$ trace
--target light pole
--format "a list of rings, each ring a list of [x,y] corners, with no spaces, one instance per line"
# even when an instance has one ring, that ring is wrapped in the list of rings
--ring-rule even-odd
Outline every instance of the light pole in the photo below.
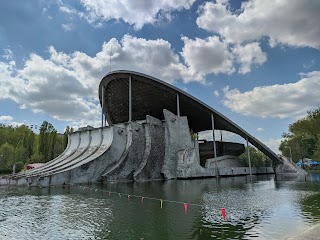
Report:
[[[291,162],[293,162],[292,153],[291,147],[287,146],[285,147],[288,148],[290,152]]]

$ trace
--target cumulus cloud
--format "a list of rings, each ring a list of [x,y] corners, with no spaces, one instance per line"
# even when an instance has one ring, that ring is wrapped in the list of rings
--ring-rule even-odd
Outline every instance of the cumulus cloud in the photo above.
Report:
[[[257,128],[256,131],[261,132],[265,131],[264,130],[263,128]]]
[[[18,127],[25,124],[26,123],[13,121],[14,120],[12,116],[8,115],[2,115],[4,116],[0,116],[0,123],[7,125],[10,125],[14,127]]]
[[[13,119],[11,116],[7,115],[5,116],[0,116],[0,121],[9,122],[7,121],[12,121]]]
[[[65,6],[61,6],[60,10],[69,14],[76,14],[86,19],[87,21],[95,26],[102,26],[103,22],[113,19],[117,20],[121,20],[133,26],[137,30],[141,29],[146,24],[154,24],[158,21],[171,18],[171,12],[176,11],[180,11],[184,9],[190,9],[190,8],[196,0],[156,0],[158,1],[150,0],[138,0],[134,1],[128,0],[81,0],[81,4],[85,7],[85,12],[75,12],[75,10]]]
[[[241,92],[237,89],[230,89],[227,86],[224,90],[224,95],[223,104],[230,109],[235,112],[250,116],[256,116],[265,118],[268,117],[287,118],[291,117],[295,118],[304,116],[308,110],[318,107],[320,104],[320,71],[314,71],[305,74],[301,74],[301,79],[295,83],[284,84],[282,85],[278,84],[270,86],[255,87],[251,91]]]
[[[196,21],[199,27],[212,32],[218,33],[225,38],[227,42],[238,43],[249,41],[259,40],[263,37],[269,37],[270,45],[274,46],[280,43],[292,46],[303,47],[310,47],[320,49],[320,14],[320,5],[319,1],[311,0],[302,1],[298,0],[280,0],[276,1],[254,0],[242,2],[240,10],[233,12],[230,8],[228,1],[205,2],[199,9],[199,16]]]
[[[220,93],[219,95],[219,91],[216,90],[213,92],[214,96],[219,97]]]
[[[99,114],[100,108],[97,96],[97,89],[100,81],[110,68],[110,57],[112,61],[112,69],[124,69],[142,72],[155,76],[172,83],[174,80],[182,79],[186,82],[191,81],[202,80],[193,75],[187,67],[179,61],[179,55],[175,54],[172,49],[170,43],[162,39],[148,40],[125,35],[120,41],[116,39],[112,39],[102,45],[102,49],[94,56],[90,56],[82,52],[77,51],[73,53],[67,54],[63,52],[58,52],[53,46],[49,47],[48,52],[49,56],[45,58],[33,53],[28,57],[21,68],[17,67],[15,61],[11,58],[6,61],[0,62],[0,84],[1,94],[0,99],[10,99],[20,104],[20,108],[26,108],[31,109],[35,112],[45,112],[57,119],[84,124],[84,125],[99,122]]]
[[[263,141],[265,145],[271,149],[271,150],[277,154],[279,154],[280,153],[279,148],[279,147],[281,143],[282,139],[277,139],[271,138],[266,141]]]
[[[239,70],[239,73],[244,74],[249,73],[251,70],[252,65],[262,65],[267,60],[267,56],[266,55],[262,50],[259,43],[255,42],[241,46],[243,45],[238,45],[233,48],[233,53],[234,53],[237,60],[237,61],[241,66]]]
[[[202,78],[207,74],[213,73],[216,74],[222,73],[227,74],[232,74],[235,70],[233,66],[233,56],[225,43],[221,42],[219,38],[214,36],[203,39],[197,38],[193,40],[186,37],[182,37],[184,44],[181,54],[189,68],[189,71],[194,75],[200,75],[200,78]]]

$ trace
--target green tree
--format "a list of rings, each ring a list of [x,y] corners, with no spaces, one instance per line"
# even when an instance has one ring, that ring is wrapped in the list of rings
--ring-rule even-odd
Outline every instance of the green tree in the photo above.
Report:
[[[254,147],[250,146],[247,146],[245,152],[239,156],[240,160],[244,166],[249,166],[248,153],[247,154],[248,149],[249,149],[251,165],[253,167],[267,167],[272,166],[272,161],[264,154],[260,151]]]
[[[46,121],[44,121],[41,126],[40,128],[39,139],[38,138],[39,144],[39,153],[43,155],[44,157],[44,161],[46,162],[53,158],[54,156],[54,147],[56,143],[57,136],[57,132],[51,123],[49,123]]]
[[[65,149],[64,142],[64,134],[57,134],[57,132],[51,124],[45,121],[44,121],[40,129],[40,134],[35,134],[28,126],[24,125],[16,127],[0,124],[0,171],[11,172],[12,170],[12,166],[15,164],[19,166],[35,162],[45,162],[52,159],[60,154]],[[69,131],[72,131],[72,128],[69,128]]]
[[[313,110],[308,112],[307,116],[289,125],[289,132],[283,134],[284,140],[280,143],[279,149],[285,157],[290,157],[290,147],[292,151],[293,161],[296,162],[303,158],[314,158],[320,160],[320,108]]]

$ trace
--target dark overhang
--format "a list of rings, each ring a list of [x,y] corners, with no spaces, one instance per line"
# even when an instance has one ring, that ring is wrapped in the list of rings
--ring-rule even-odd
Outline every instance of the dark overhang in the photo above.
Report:
[[[141,73],[130,71],[120,70],[111,72],[104,77],[100,83],[99,88],[99,95],[100,103],[103,107],[103,111],[110,125],[118,123],[128,122],[129,118],[129,77],[131,77],[132,113],[132,121],[141,120],[146,119],[146,114],[159,119],[164,119],[163,112],[163,108],[177,114],[177,94],[179,97],[179,107],[181,116],[187,116],[190,128],[195,132],[207,130],[212,130],[211,117],[213,113],[214,119],[215,129],[230,131],[239,135],[248,140],[252,144],[274,161],[278,161],[277,155],[262,143],[241,128],[236,124],[211,107],[185,92],[165,82],[150,76]],[[104,91],[104,102],[102,105],[102,86]]]

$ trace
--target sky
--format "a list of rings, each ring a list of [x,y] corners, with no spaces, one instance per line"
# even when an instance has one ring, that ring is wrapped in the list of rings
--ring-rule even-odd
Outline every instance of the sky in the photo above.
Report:
[[[66,126],[100,126],[101,110],[98,100],[98,87],[101,80],[110,70],[131,70],[141,72],[165,81],[189,93],[217,110],[277,152],[282,133],[288,132],[288,125],[306,116],[307,111],[320,107],[320,0],[279,0],[275,1],[255,0],[242,1],[238,0],[219,0],[215,1],[183,0],[35,0],[27,1],[11,0],[0,2],[0,123],[15,126],[22,124],[38,126],[45,120],[51,123],[59,132],[63,132]]]

